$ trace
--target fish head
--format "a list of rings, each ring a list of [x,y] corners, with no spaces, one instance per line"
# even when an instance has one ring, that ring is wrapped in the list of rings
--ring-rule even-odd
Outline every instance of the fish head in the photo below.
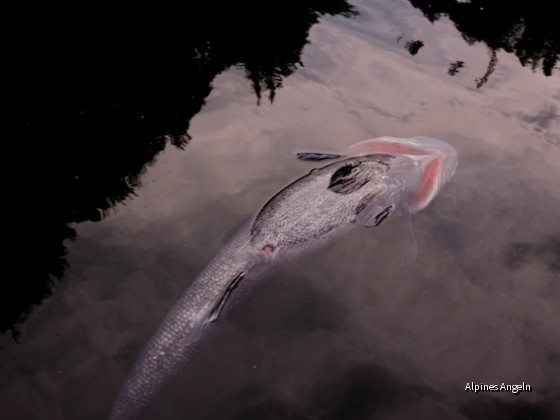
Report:
[[[407,200],[403,204],[407,206],[410,214],[415,213],[425,208],[436,196],[443,186],[454,174],[458,165],[458,156],[454,147],[443,141],[426,137],[402,138],[384,136],[367,140],[351,145],[344,153],[348,156],[358,156],[382,153],[406,157],[395,162],[392,166],[390,176],[398,182],[404,192],[403,197]]]

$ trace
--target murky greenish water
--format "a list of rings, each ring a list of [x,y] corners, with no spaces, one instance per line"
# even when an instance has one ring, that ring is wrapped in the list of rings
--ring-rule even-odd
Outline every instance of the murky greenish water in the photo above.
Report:
[[[119,386],[137,355],[175,301],[234,231],[282,187],[317,165],[296,160],[292,152],[299,147],[338,150],[363,139],[384,135],[407,137],[422,135],[446,140],[459,151],[459,170],[429,207],[412,218],[420,250],[415,263],[400,265],[399,218],[392,218],[377,228],[359,230],[321,251],[274,274],[223,317],[187,367],[145,418],[150,419],[407,419],[415,418],[480,419],[552,419],[560,413],[560,80],[557,66],[547,77],[539,66],[521,65],[517,56],[498,48],[495,56],[482,41],[469,45],[446,14],[432,23],[407,1],[360,1],[354,4],[358,16],[324,15],[311,29],[298,68],[282,82],[270,103],[265,89],[259,104],[244,67],[230,67],[215,78],[205,104],[190,122],[191,141],[182,149],[168,145],[141,174],[134,194],[107,210],[103,221],[75,223],[76,240],[67,242],[66,269],[47,297],[20,323],[17,343],[8,332],[0,337],[0,395],[3,419],[101,419],[107,416]],[[465,387],[469,384],[530,384],[532,392],[466,392]]]

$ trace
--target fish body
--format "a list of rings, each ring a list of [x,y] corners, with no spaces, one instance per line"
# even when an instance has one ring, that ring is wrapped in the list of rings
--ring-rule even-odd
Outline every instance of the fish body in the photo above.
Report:
[[[229,287],[235,287],[241,276],[259,263],[259,255],[250,252],[248,229],[244,227],[232,238],[203,270],[175,304],[144,348],[132,367],[120,389],[109,417],[112,420],[138,419],[150,406],[168,384],[180,371],[191,355],[191,351],[209,322],[213,320],[221,308],[219,304]]]
[[[199,275],[171,310],[142,352],[122,385],[110,415],[111,420],[127,420],[139,418],[151,405],[165,387],[181,370],[190,356],[192,349],[210,322],[216,321],[228,300],[237,287],[255,281],[278,263],[290,260],[333,240],[356,226],[373,227],[395,212],[409,214],[424,208],[435,196],[441,187],[453,174],[457,165],[457,154],[447,143],[431,139],[401,139],[385,137],[364,141],[351,146],[342,153],[313,153],[324,158],[311,160],[339,159],[334,163],[315,169],[282,189],[265,204],[253,220],[241,229]]]

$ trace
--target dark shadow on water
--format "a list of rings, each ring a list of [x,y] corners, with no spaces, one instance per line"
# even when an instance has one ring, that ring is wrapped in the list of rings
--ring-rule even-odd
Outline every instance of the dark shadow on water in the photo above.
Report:
[[[279,400],[273,396],[271,391],[251,385],[242,390],[231,399],[213,410],[208,418],[231,418],[236,420],[263,419],[276,419],[280,420],[312,418],[319,420],[364,419],[374,418],[395,413],[401,406],[431,395],[431,391],[424,392],[422,388],[406,384],[388,370],[378,365],[354,365],[348,370],[327,378],[319,377],[310,394],[297,397],[293,401]]]
[[[553,393],[547,392],[551,396],[536,402],[529,402],[525,400],[513,398],[511,401],[505,401],[497,400],[492,394],[488,398],[478,393],[477,398],[473,403],[462,406],[461,412],[469,419],[486,420],[553,420],[558,418],[557,415],[560,409],[560,401],[558,392]]]
[[[333,420],[346,419],[364,419],[391,413],[400,406],[410,402],[419,400],[425,396],[421,387],[411,386],[401,381],[395,374],[383,367],[374,365],[357,365],[341,375],[335,375],[336,381],[331,378],[317,386],[315,394],[311,398],[311,403],[315,409],[323,407],[322,411],[313,410],[316,414],[316,418]]]
[[[443,16],[447,16],[455,25],[467,43],[471,44],[482,42],[488,46],[490,57],[488,67],[481,77],[475,81],[478,89],[487,82],[497,63],[497,52],[501,50],[515,54],[523,66],[529,66],[534,70],[540,68],[545,76],[551,76],[557,67],[558,60],[560,53],[560,27],[558,23],[558,16],[555,12],[553,3],[543,0],[515,2],[503,0],[472,0],[468,1],[446,0],[409,0],[412,5],[421,10],[425,17],[433,23]]]
[[[274,400],[266,400],[249,406],[241,410],[232,420],[294,420],[305,419],[304,415],[298,412],[288,405],[280,401]]]
[[[10,140],[15,162],[10,202],[14,210],[13,223],[19,231],[9,243],[8,259],[18,276],[3,282],[0,321],[0,331],[14,330],[14,325],[28,313],[31,307],[50,294],[57,278],[62,276],[66,268],[64,241],[76,236],[69,224],[101,220],[114,205],[134,195],[148,164],[169,144],[182,148],[189,144],[188,123],[201,109],[217,75],[232,66],[242,65],[259,101],[265,92],[272,101],[283,80],[301,65],[301,54],[311,27],[324,14],[352,16],[355,12],[345,0],[304,0],[270,3],[247,0],[186,3],[163,1],[148,4],[133,2],[84,1],[54,5],[42,2],[26,3],[13,16],[19,42],[10,66],[14,74],[9,80],[17,95],[11,106],[17,115],[18,135]]]
[[[208,420],[219,418],[229,418],[233,420],[259,420],[263,419],[278,420],[302,420],[306,418],[301,412],[297,405],[292,405],[273,396],[271,392],[256,386],[249,386],[236,395],[235,399],[231,401],[231,407],[227,403],[225,409],[219,406],[212,410]]]
[[[531,261],[543,262],[551,273],[556,273],[560,274],[560,233],[557,235],[551,235],[545,238],[539,243],[515,242],[508,245],[504,251],[503,258],[504,264],[511,270],[516,270],[527,264]]]
[[[267,291],[261,297],[262,305],[266,307],[266,312],[274,315],[274,325],[270,323],[270,319],[265,317],[256,319],[254,315],[254,311],[238,310],[236,301],[234,305],[233,312],[239,326],[246,332],[257,335],[265,335],[275,331],[274,326],[279,326],[283,330],[290,330],[299,334],[304,334],[309,331],[330,330],[346,320],[348,315],[348,310],[326,294],[321,294],[309,288],[307,282],[288,282],[289,292],[285,291],[286,286],[280,285],[285,281],[283,272],[279,277],[267,285]],[[260,308],[255,312],[259,313],[265,309]]]

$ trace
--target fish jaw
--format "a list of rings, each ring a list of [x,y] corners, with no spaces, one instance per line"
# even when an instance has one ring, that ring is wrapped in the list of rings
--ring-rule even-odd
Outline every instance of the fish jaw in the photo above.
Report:
[[[350,156],[356,156],[380,153],[398,154],[407,156],[421,166],[421,178],[416,191],[412,196],[409,206],[410,214],[415,213],[425,208],[435,197],[444,185],[454,174],[458,165],[458,157],[455,148],[449,144],[440,140],[427,137],[401,138],[384,136],[358,142],[348,147],[343,154]]]

